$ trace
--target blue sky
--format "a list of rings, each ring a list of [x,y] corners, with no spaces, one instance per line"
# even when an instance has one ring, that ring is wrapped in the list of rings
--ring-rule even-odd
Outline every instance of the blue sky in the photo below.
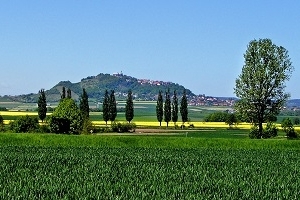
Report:
[[[13,95],[35,93],[42,88],[49,89],[62,80],[69,80],[73,82],[78,82],[83,78],[101,73],[109,73],[120,72],[138,78],[157,80],[170,81],[183,85],[197,94],[204,94],[214,96],[234,96],[233,89],[235,85],[235,80],[241,72],[244,60],[243,56],[250,41],[254,39],[265,38],[270,38],[276,45],[285,47],[288,51],[295,70],[290,81],[286,85],[286,91],[291,93],[292,98],[300,98],[300,68],[300,22],[300,1],[292,0],[281,1],[271,0],[262,0],[242,1],[238,0],[224,1],[209,0],[205,1],[151,0],[109,0],[105,1],[97,0],[75,0],[69,1],[65,0],[37,1],[29,0],[23,1],[1,1],[0,12],[0,95]]]

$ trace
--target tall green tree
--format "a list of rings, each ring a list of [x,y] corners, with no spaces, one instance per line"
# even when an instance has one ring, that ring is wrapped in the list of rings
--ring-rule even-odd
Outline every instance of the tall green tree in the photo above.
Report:
[[[130,89],[128,92],[126,103],[125,109],[125,113],[126,121],[128,121],[130,123],[134,116],[134,108],[133,101],[132,92]]]
[[[186,89],[184,89],[182,98],[181,99],[180,110],[182,121],[183,124],[188,121],[188,106],[186,94]]]
[[[72,98],[71,89],[69,87],[67,90],[67,98],[71,99]]]
[[[66,98],[66,91],[64,85],[62,88],[61,100],[62,99]]]
[[[115,121],[117,114],[117,106],[115,97],[114,90],[111,90],[111,92],[109,100],[109,119],[111,122]]]
[[[174,124],[175,126],[176,124],[176,123],[178,120],[178,100],[176,91],[175,89],[173,94],[172,101],[172,120]]]
[[[105,92],[103,102],[102,108],[103,116],[102,114],[103,118],[103,119],[106,123],[107,126],[107,122],[109,119],[109,105],[110,101],[109,94],[107,90],[105,90]]]
[[[80,98],[79,108],[81,112],[84,119],[88,119],[89,117],[89,109],[88,96],[86,91],[84,87],[81,95]]]
[[[162,92],[160,89],[158,96],[157,102],[156,109],[157,120],[159,121],[160,125],[161,128],[161,123],[163,119],[163,99]]]
[[[42,89],[39,91],[38,106],[38,115],[40,120],[42,120],[42,123],[46,117],[47,109],[47,105],[45,93],[44,89]]]
[[[290,60],[287,50],[281,46],[277,46],[269,39],[251,40],[244,56],[244,65],[241,73],[236,80],[234,91],[236,95],[240,100],[235,104],[235,109],[243,116],[245,116],[256,125],[258,125],[258,133],[257,138],[262,138],[263,134],[263,122],[267,122],[279,113],[280,109],[286,102],[290,95],[284,91],[285,87],[285,82],[290,79],[293,69],[294,69]]]
[[[170,93],[169,89],[168,89],[165,94],[164,112],[164,120],[167,124],[167,128],[168,126],[168,125],[171,120],[171,104]]]

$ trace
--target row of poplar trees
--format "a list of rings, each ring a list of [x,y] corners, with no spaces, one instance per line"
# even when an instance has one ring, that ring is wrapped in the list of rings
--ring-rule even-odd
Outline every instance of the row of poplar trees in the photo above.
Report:
[[[106,89],[105,91],[102,108],[103,114],[103,119],[106,123],[107,126],[107,121],[111,121],[111,122],[115,121],[115,120],[117,116],[117,105],[115,97],[114,90],[111,90],[110,95],[109,93]],[[126,99],[125,113],[126,121],[130,123],[132,120],[134,116],[134,110],[133,101],[132,92],[130,89],[128,92],[127,101]]]
[[[157,119],[159,122],[161,127],[161,123],[164,117],[164,120],[167,124],[167,128],[171,120],[173,121],[175,125],[178,120],[178,100],[176,90],[174,91],[171,103],[170,90],[168,89],[165,94],[165,102],[164,102],[161,89],[159,92],[157,101],[156,110]],[[180,105],[180,112],[183,124],[188,121],[188,107],[186,94],[186,90],[184,90]]]

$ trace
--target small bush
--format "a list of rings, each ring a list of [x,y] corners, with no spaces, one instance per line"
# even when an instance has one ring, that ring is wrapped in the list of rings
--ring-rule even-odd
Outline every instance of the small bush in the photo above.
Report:
[[[33,132],[38,131],[39,127],[38,117],[32,117],[27,115],[19,118],[13,122],[10,123],[10,130],[16,132],[16,133],[20,133]]]
[[[295,132],[292,121],[291,122],[290,118],[285,118],[282,122],[281,127],[282,125],[283,131],[287,134],[285,135],[289,138],[295,138],[297,137],[297,133]]]
[[[249,137],[252,139],[259,139],[260,137],[259,130],[257,126],[255,125],[253,126],[252,126],[250,130]]]
[[[0,107],[0,111],[7,111],[7,108],[5,107]]]
[[[116,122],[118,123],[114,122],[111,125],[112,132],[117,132],[121,133],[128,132],[135,132],[136,126],[136,124],[134,123],[129,123],[123,122],[125,123]]]
[[[89,119],[85,119],[83,122],[83,129],[81,133],[84,134],[91,134],[95,132],[95,128],[91,121]]]
[[[69,134],[70,130],[70,120],[69,120],[65,118],[56,117],[52,115],[53,116],[50,116],[49,122],[50,132],[54,133],[58,133]]]
[[[268,122],[264,131],[263,132],[263,136],[261,137],[266,138],[276,137],[278,135],[278,131],[274,123],[270,122]]]

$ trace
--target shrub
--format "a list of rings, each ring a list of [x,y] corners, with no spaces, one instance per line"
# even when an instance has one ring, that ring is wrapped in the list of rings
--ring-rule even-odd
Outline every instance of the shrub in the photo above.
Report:
[[[252,126],[250,130],[249,137],[252,139],[259,139],[260,137],[259,138],[260,133],[259,135],[259,130],[257,126],[258,125],[253,125],[255,126]]]
[[[23,133],[30,132],[34,132],[38,130],[39,128],[39,124],[38,119],[37,117],[33,117],[26,115],[27,116],[22,116],[13,122],[10,123],[10,130],[16,132],[16,133],[20,133],[25,132]]]
[[[236,115],[232,113],[228,113],[226,117],[225,123],[229,125],[229,128],[233,128],[231,127],[238,122]]]
[[[296,138],[297,136],[296,132],[295,132],[292,121],[291,122],[290,118],[285,118],[282,122],[281,126],[282,126],[283,131],[285,132],[287,137],[290,138]]]
[[[95,128],[91,121],[89,119],[85,119],[83,123],[83,128],[81,133],[84,134],[91,134],[95,132]]]
[[[50,133],[50,129],[48,125],[40,125],[39,132],[44,133]]]
[[[55,133],[59,133],[68,134],[70,131],[70,120],[66,118],[57,117],[52,115],[51,117],[50,115],[49,124],[50,132]]]
[[[0,111],[7,111],[7,108],[5,107],[0,107]]]
[[[129,123],[123,122],[125,123],[116,122],[118,123],[114,122],[111,124],[111,128],[113,132],[117,132],[121,133],[128,132],[135,132],[136,126],[136,124],[134,123]]]
[[[55,110],[52,115],[53,116],[50,121],[50,130],[55,132],[56,133],[63,133],[78,134],[81,132],[83,125],[83,119],[81,115],[80,111],[74,100],[69,98],[66,98],[61,100],[59,104]],[[56,124],[51,124],[54,123]],[[65,123],[67,124],[62,124]]]
[[[264,131],[263,132],[263,138],[265,138],[276,137],[278,133],[278,129],[276,127],[274,123],[270,122],[268,122]]]

